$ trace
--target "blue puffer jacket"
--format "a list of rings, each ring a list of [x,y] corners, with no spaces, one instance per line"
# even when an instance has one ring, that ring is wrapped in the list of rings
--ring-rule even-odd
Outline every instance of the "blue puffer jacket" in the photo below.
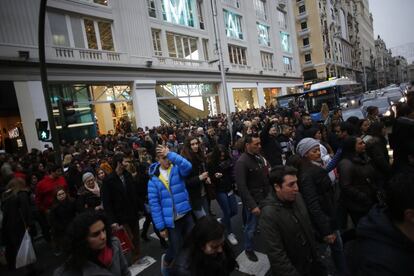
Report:
[[[154,226],[159,230],[162,230],[166,228],[174,228],[174,215],[182,215],[188,213],[191,209],[188,193],[185,186],[184,178],[190,174],[192,167],[191,163],[177,153],[169,152],[167,158],[172,162],[173,166],[170,173],[169,180],[170,191],[167,189],[158,177],[160,173],[159,170],[160,164],[157,162],[152,164],[149,169],[150,179],[148,183],[148,199]]]

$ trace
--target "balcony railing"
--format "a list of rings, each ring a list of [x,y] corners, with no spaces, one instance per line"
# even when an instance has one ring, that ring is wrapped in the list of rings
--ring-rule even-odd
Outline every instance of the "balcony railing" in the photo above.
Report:
[[[306,11],[304,12],[303,12],[297,15],[296,18],[297,21],[300,21],[308,18],[308,12]]]
[[[86,49],[82,49],[62,47],[51,47],[50,51],[48,56],[51,58],[55,58],[60,60],[75,61],[90,61],[106,63],[105,62],[111,63],[115,63],[126,62],[126,54],[122,53],[107,51],[96,50]]]
[[[303,46],[300,48],[301,53],[308,52],[309,52],[313,49],[312,48],[311,44],[307,44],[309,45]]]
[[[199,68],[210,69],[214,68],[214,64],[211,64],[205,61],[199,60],[193,60],[178,58],[156,56],[155,58],[158,60],[158,65],[163,66],[178,67],[176,66],[183,67],[192,67]]]
[[[314,65],[312,61],[308,61],[303,64],[303,69],[313,67]]]
[[[302,37],[309,34],[310,32],[310,28],[308,28],[298,31],[299,38],[300,37]]]

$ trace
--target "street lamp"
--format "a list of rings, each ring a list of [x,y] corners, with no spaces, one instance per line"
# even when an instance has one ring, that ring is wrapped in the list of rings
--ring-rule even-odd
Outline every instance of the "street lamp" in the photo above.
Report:
[[[221,43],[219,30],[217,18],[217,1],[215,0],[211,0],[212,9],[213,17],[214,32],[216,44],[216,48],[218,52],[219,59],[218,60],[220,64],[219,68],[221,76],[221,82],[222,90],[224,94],[225,109],[226,111],[227,124],[230,134],[231,142],[233,142],[232,123],[229,103],[227,85],[224,65],[224,61]]]

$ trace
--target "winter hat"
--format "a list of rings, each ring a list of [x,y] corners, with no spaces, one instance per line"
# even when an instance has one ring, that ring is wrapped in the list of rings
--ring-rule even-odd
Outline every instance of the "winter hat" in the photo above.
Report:
[[[300,141],[296,147],[296,151],[301,157],[305,156],[306,153],[313,148],[320,145],[320,143],[316,140],[312,138],[305,138],[301,140]]]
[[[92,177],[94,177],[93,173],[89,172],[87,172],[83,174],[82,179],[82,180],[84,184],[86,180]]]

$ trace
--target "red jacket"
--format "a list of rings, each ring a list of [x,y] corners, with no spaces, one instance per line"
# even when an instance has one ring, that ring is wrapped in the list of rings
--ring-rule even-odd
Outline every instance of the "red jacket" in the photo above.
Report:
[[[62,176],[56,179],[52,179],[49,175],[47,175],[37,184],[35,192],[36,204],[39,210],[42,211],[46,211],[50,208],[53,203],[55,195],[56,188],[60,186],[67,190],[67,184],[65,178]]]

